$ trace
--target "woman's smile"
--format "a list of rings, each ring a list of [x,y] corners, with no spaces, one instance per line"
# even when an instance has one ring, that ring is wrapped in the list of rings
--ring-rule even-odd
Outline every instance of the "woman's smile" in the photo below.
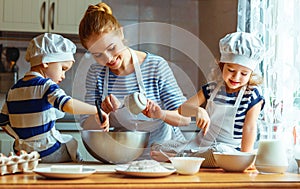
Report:
[[[121,63],[121,58],[119,56],[115,59],[114,59],[106,64],[109,68],[114,69],[118,69],[120,67]]]

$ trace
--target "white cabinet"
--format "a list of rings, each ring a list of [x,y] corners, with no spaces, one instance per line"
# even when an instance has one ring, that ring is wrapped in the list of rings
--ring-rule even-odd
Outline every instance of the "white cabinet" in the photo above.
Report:
[[[96,4],[102,1],[100,0],[20,0],[0,0],[0,30],[3,31],[35,32],[50,32],[57,33],[74,34],[78,34],[78,29],[79,23],[85,12],[89,4]]]

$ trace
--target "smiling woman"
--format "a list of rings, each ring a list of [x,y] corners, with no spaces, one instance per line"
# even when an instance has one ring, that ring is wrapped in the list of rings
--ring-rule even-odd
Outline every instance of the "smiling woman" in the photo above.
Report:
[[[129,47],[127,47],[123,44],[122,39],[125,37],[121,35],[119,38],[116,34],[116,32],[110,32],[109,34],[105,35],[94,36],[95,40],[92,36],[91,39],[87,44],[88,48],[89,46],[89,51],[99,63],[106,64],[107,60],[110,60],[112,57],[117,56],[123,51],[127,49]],[[101,41],[105,41],[105,43],[101,43]],[[88,44],[91,43],[93,44]]]
[[[101,108],[110,115],[110,124],[118,130],[134,130],[150,132],[149,142],[147,147],[142,155],[143,159],[150,159],[149,148],[154,141],[161,141],[171,139],[185,140],[179,128],[174,126],[181,126],[190,124],[190,118],[185,117],[178,114],[177,108],[185,99],[177,83],[173,73],[165,59],[157,55],[142,51],[134,50],[124,44],[124,37],[123,30],[119,23],[113,15],[110,7],[104,3],[100,3],[95,5],[90,5],[80,23],[79,30],[79,35],[82,45],[93,55],[94,61],[89,68],[86,79],[86,87],[85,102],[92,104],[96,100],[102,100]],[[143,112],[136,115],[131,114],[127,108],[123,106],[124,102],[123,98],[135,92],[139,92],[147,98],[146,107]],[[84,129],[94,129],[95,121],[88,115],[81,116],[81,124]]]

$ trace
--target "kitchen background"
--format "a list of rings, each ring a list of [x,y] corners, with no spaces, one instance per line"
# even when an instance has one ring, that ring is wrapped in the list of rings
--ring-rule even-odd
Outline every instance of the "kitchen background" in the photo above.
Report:
[[[155,0],[102,0],[112,8],[113,13],[125,28],[125,36],[130,46],[137,49],[157,54],[165,58],[169,63],[174,72],[176,78],[186,97],[194,95],[201,85],[207,81],[207,75],[213,62],[219,57],[218,42],[225,34],[236,30],[237,10],[237,6],[238,0],[228,0],[224,1],[218,0],[165,0],[161,1]],[[25,55],[27,46],[31,38],[41,33],[46,32],[58,33],[70,38],[75,42],[78,48],[76,55],[76,63],[67,75],[61,86],[67,93],[76,97],[82,98],[84,94],[84,87],[85,73],[80,69],[89,67],[83,64],[84,60],[89,58],[80,44],[77,34],[79,21],[83,14],[89,4],[95,4],[101,2],[98,0],[0,0],[0,43],[3,48],[1,63],[8,64],[5,58],[5,51],[7,47],[15,47],[19,49],[20,53],[16,64],[19,68],[18,73],[20,79],[29,69],[29,65],[25,60]],[[60,122],[64,124],[58,126],[63,132],[72,132],[77,126],[74,127],[74,117],[70,115],[66,115]],[[0,92],[1,105],[3,102],[7,86],[11,79],[7,80],[7,75],[0,73]],[[194,51],[203,48],[204,48],[209,61],[203,61],[203,54]],[[0,150],[11,151],[5,147],[7,145],[6,141],[1,140]],[[151,24],[144,27],[143,23]],[[160,41],[168,41],[164,43],[160,43]]]
[[[227,33],[236,30],[236,18],[237,0],[228,0],[224,1],[214,0],[166,0],[162,1],[152,0],[106,0],[105,2],[112,7],[113,12],[125,29],[128,27],[134,28],[134,31],[126,33],[126,38],[129,42],[133,40],[134,48],[147,51],[160,55],[170,62],[175,64],[174,68],[175,76],[177,76],[176,71],[184,71],[191,81],[193,90],[183,88],[190,86],[184,84],[185,81],[178,80],[179,83],[187,97],[193,95],[198,88],[206,81],[204,70],[199,67],[196,62],[182,52],[174,48],[159,44],[142,44],[136,41],[141,35],[146,36],[143,30],[135,29],[132,24],[147,22],[154,22],[170,24],[183,29],[199,38],[208,48],[214,57],[219,58],[218,45],[218,40]],[[31,32],[24,32],[21,27],[18,31],[11,31],[3,27],[4,24],[0,24],[0,43],[4,47],[17,47],[20,51],[20,56],[17,62],[19,69],[19,77],[22,77],[29,68],[29,64],[25,60],[25,54],[28,43],[31,38],[41,33],[34,30]],[[64,31],[62,28],[61,32],[51,31],[50,32],[60,33],[76,42],[78,49],[76,56],[77,63],[67,75],[66,79],[62,84],[62,88],[64,88],[68,94],[72,93],[73,80],[80,62],[85,52],[79,42],[77,35],[77,27],[72,31]],[[154,28],[147,32],[147,38],[156,41],[160,40],[161,31]],[[14,8],[18,8],[12,1],[4,0],[0,0],[3,9],[8,1],[12,3]],[[71,7],[77,1],[63,0],[70,4],[61,4]],[[180,39],[168,34],[169,41],[173,42]],[[18,10],[11,10],[4,10],[18,15]],[[206,63],[201,63],[205,66],[210,66],[211,62]],[[92,0],[91,3],[96,3],[100,1]],[[66,10],[63,16],[67,16],[68,12]],[[6,78],[1,76],[1,82]],[[16,22],[15,26],[23,23]],[[89,3],[84,6],[84,11]],[[83,13],[77,17],[81,18]],[[19,2],[19,7],[23,7]],[[3,88],[2,92],[6,92]],[[49,30],[44,31],[49,33]]]

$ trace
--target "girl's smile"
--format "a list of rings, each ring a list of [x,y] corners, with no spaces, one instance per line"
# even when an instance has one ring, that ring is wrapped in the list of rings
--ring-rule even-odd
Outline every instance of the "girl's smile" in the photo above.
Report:
[[[230,80],[228,81],[232,84],[231,85],[235,86],[239,84],[241,82],[236,82],[232,80]]]
[[[223,79],[226,84],[227,92],[231,93],[239,91],[241,87],[248,84],[252,72],[250,69],[240,65],[232,63],[224,63],[223,69],[222,72]]]

